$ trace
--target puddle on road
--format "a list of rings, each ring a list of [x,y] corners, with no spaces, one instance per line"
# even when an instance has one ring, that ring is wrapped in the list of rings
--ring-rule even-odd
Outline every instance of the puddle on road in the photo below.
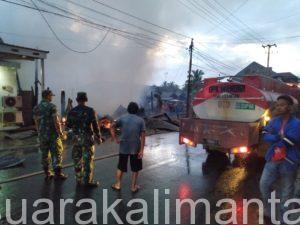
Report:
[[[217,183],[215,187],[215,192],[214,190],[215,197],[220,198],[218,199],[232,197],[238,190],[243,181],[245,180],[247,175],[246,168],[242,167],[238,167],[240,168],[231,168],[223,172],[218,179]]]

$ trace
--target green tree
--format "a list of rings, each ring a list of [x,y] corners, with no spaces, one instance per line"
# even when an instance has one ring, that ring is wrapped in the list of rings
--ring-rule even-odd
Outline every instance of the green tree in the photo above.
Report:
[[[191,94],[193,94],[199,90],[201,87],[202,89],[203,83],[203,78],[204,72],[202,70],[196,69],[197,70],[192,70],[191,77]],[[185,84],[183,89],[186,91],[188,86],[188,80],[186,80]]]
[[[175,82],[171,81],[173,82],[171,82],[164,81],[160,87],[158,88],[163,92],[175,92],[181,89],[179,87]]]

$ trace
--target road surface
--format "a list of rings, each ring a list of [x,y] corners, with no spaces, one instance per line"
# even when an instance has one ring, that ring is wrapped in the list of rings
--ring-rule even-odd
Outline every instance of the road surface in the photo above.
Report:
[[[179,224],[192,224],[192,211],[189,204],[183,204],[180,211],[176,210],[176,200],[190,199],[194,201],[201,199],[207,200],[211,206],[207,207],[204,203],[199,203],[195,209],[195,224],[206,224],[208,216],[211,224],[215,224],[215,216],[218,211],[229,206],[216,207],[216,202],[223,198],[232,198],[238,203],[237,215],[238,223],[242,225],[241,199],[259,197],[258,182],[261,171],[261,165],[256,164],[251,168],[236,168],[230,167],[225,169],[222,161],[216,161],[216,169],[211,168],[211,174],[203,176],[201,166],[208,156],[201,146],[194,148],[188,148],[178,145],[178,133],[169,133],[147,137],[143,164],[144,168],[139,176],[140,192],[133,194],[130,190],[130,173],[126,174],[121,192],[116,192],[110,188],[114,181],[118,157],[112,155],[118,153],[118,146],[108,141],[104,144],[97,147],[97,157],[112,156],[95,162],[95,179],[101,181],[101,186],[96,189],[77,188],[75,183],[73,167],[65,168],[65,173],[69,174],[69,179],[63,182],[44,183],[43,175],[38,175],[3,184],[0,193],[0,214],[2,218],[0,224],[8,224],[5,217],[7,207],[6,200],[11,200],[11,214],[14,220],[20,219],[22,212],[22,199],[26,199],[26,224],[36,224],[33,215],[43,209],[49,208],[49,204],[41,203],[34,207],[33,203],[39,199],[47,199],[54,203],[54,218],[50,218],[52,214],[47,212],[38,216],[39,221],[47,219],[54,219],[55,224],[78,224],[78,214],[84,209],[91,209],[93,203],[86,202],[79,207],[75,204],[82,199],[88,199],[94,202],[96,206],[96,213],[86,212],[79,218],[83,221],[91,220],[89,224],[96,220],[99,225],[107,223],[111,225],[120,223],[129,224],[128,217],[135,221],[141,220],[139,224],[145,223],[152,224],[176,224],[176,219]],[[39,156],[36,152],[26,155],[25,166],[0,171],[0,182],[7,181],[12,178],[40,171]],[[107,222],[104,210],[118,199],[122,200],[114,209],[119,219],[110,214],[107,215]],[[257,208],[249,207],[249,224],[258,224],[258,215]],[[65,153],[65,164],[71,163],[71,152],[68,148]],[[130,207],[126,205],[131,200],[136,201],[140,199],[147,204],[147,208],[140,202],[136,202]],[[143,207],[147,211],[137,213],[130,218],[130,213]],[[62,208],[61,201],[67,199],[74,202]],[[60,216],[60,211],[64,211],[64,215]]]

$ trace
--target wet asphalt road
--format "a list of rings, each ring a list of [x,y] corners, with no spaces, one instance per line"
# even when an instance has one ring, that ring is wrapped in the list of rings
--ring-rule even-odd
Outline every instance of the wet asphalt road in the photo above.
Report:
[[[36,210],[41,209],[46,206],[33,207],[33,201],[42,198],[50,199],[54,202],[55,224],[60,224],[59,212],[60,208],[60,199],[73,199],[75,203],[65,207],[65,224],[76,224],[75,216],[78,211],[85,208],[90,208],[90,205],[78,207],[74,206],[79,199],[90,198],[96,202],[97,210],[97,224],[103,224],[103,194],[107,189],[108,197],[108,204],[112,204],[117,198],[123,201],[114,208],[124,224],[128,224],[126,220],[126,215],[130,210],[142,208],[140,203],[127,208],[126,204],[132,199],[140,198],[145,200],[148,206],[147,211],[149,224],[155,224],[154,216],[154,189],[158,189],[159,195],[158,206],[159,204],[158,217],[159,224],[167,224],[165,218],[166,199],[170,201],[170,220],[169,224],[176,224],[175,200],[189,198],[193,200],[206,199],[211,203],[211,210],[210,214],[205,213],[204,205],[200,204],[196,209],[196,224],[206,224],[205,219],[209,215],[213,223],[214,215],[216,211],[215,202],[222,198],[233,198],[238,202],[243,197],[259,197],[258,184],[261,169],[257,164],[251,168],[232,168],[221,170],[213,170],[207,177],[202,174],[201,165],[206,159],[207,155],[201,146],[187,149],[183,146],[178,145],[178,133],[170,133],[166,134],[156,135],[147,137],[143,164],[144,168],[139,177],[139,183],[142,188],[138,193],[132,194],[129,187],[130,183],[130,172],[123,178],[123,186],[120,192],[113,191],[110,187],[114,180],[118,157],[114,157],[101,160],[95,162],[95,179],[101,181],[101,187],[91,190],[83,188],[76,188],[74,177],[73,168],[69,168],[64,171],[70,176],[65,182],[57,182],[45,183],[41,174],[37,176],[2,185],[0,192],[0,214],[5,216],[5,199],[10,199],[12,203],[12,213],[15,219],[19,218],[21,214],[21,199],[27,199],[27,224],[33,224],[32,215]],[[10,178],[40,170],[39,163],[39,156],[35,154],[28,154],[24,166],[0,171],[0,177],[2,181]],[[118,149],[117,145],[108,142],[103,145],[97,147],[97,157],[117,153]],[[180,224],[191,224],[190,217],[190,208],[185,204],[181,209]],[[257,212],[256,208],[250,208],[249,224],[257,224]],[[68,149],[65,153],[65,163],[71,162],[70,156],[71,152]],[[118,224],[112,215],[108,215],[108,224]],[[82,215],[82,220],[90,218],[91,214]],[[134,219],[139,220],[142,214],[138,214]],[[0,224],[7,224],[4,217]],[[241,221],[241,216],[238,212],[239,225]],[[171,194],[164,194],[167,188]]]

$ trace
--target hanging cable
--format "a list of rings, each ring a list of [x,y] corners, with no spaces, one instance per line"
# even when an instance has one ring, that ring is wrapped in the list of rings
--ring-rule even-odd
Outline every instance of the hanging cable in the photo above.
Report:
[[[180,33],[179,33],[168,28],[163,27],[159,25],[155,24],[152,22],[136,16],[134,15],[119,9],[113,7],[98,0],[92,0],[92,1],[111,9],[116,11],[133,18],[143,22],[159,28],[167,31],[180,36],[191,39],[192,38],[184,34]]]
[[[103,43],[110,31],[111,30],[107,30],[106,34],[104,36],[96,46],[91,49],[87,51],[79,51],[71,48],[66,44],[65,44],[63,40],[59,38],[59,37],[54,30],[50,24],[47,19],[43,14],[42,12],[37,5],[33,0],[30,0],[32,3],[37,9],[45,22],[55,37],[64,47],[73,52],[78,53],[84,53],[82,54],[90,53],[94,51]]]

